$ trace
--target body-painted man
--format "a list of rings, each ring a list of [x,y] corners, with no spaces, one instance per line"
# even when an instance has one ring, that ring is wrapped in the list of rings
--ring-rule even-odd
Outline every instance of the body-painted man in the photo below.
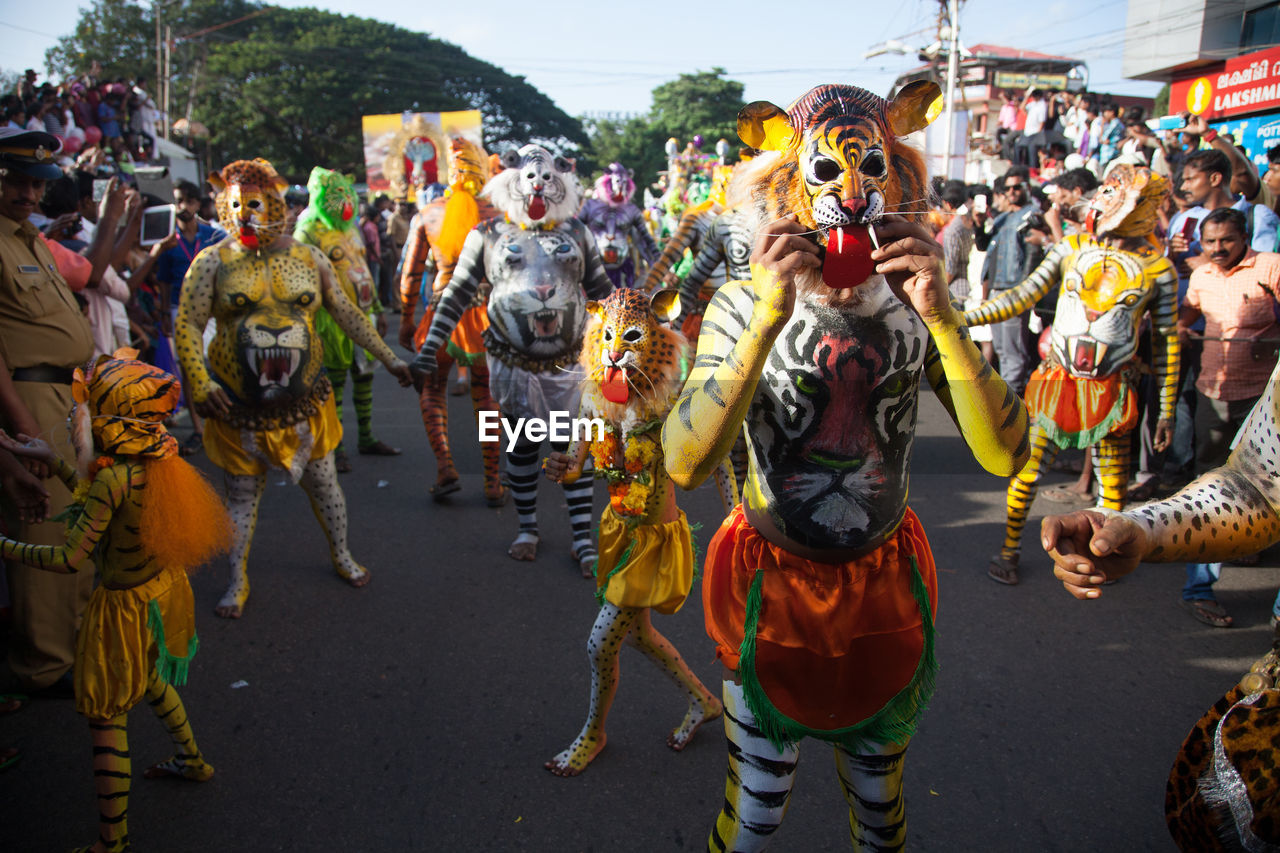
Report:
[[[193,402],[208,416],[204,445],[210,460],[224,471],[235,533],[231,554],[231,583],[216,608],[217,614],[238,619],[248,598],[247,560],[268,468],[281,468],[305,489],[327,538],[335,571],[353,586],[364,586],[370,575],[348,552],[346,503],[334,469],[333,452],[343,436],[330,385],[322,367],[323,347],[315,329],[316,312],[323,307],[355,344],[369,350],[406,386],[412,382],[407,366],[390,351],[359,308],[346,297],[327,257],[320,249],[300,243],[284,232],[285,204],[282,193],[287,184],[266,160],[238,161],[208,176],[217,192],[218,218],[230,237],[198,254],[184,281],[177,334],[179,353]],[[206,361],[201,335],[210,315],[219,321]]]
[[[504,171],[489,182],[484,192],[504,217],[484,222],[467,236],[452,278],[442,294],[424,342],[413,365],[416,374],[428,376],[437,372],[436,353],[450,336],[485,278],[493,286],[486,305],[489,324],[485,337],[491,391],[504,419],[514,425],[522,418],[549,423],[552,412],[576,413],[578,409],[582,371],[577,363],[588,299],[603,299],[612,289],[592,235],[574,215],[580,207],[581,190],[568,162],[533,144],[503,155]],[[521,527],[508,552],[516,560],[535,560],[539,539],[536,512],[537,483],[540,475],[539,450],[542,442],[522,434],[507,451],[507,473]],[[592,482],[588,478],[564,487],[573,533],[572,555],[585,576],[590,577],[597,553],[591,540]]]
[[[1102,596],[1102,584],[1131,573],[1143,562],[1220,562],[1249,556],[1280,541],[1280,371],[1278,367],[1238,436],[1226,464],[1208,472],[1168,498],[1121,512],[1098,508],[1043,519],[1040,542],[1055,562],[1054,573],[1071,595],[1086,601]],[[1275,850],[1280,844],[1280,640],[1273,636],[1271,650],[1195,724],[1175,759],[1166,787],[1165,816],[1171,835],[1182,851]]]
[[[357,221],[358,198],[351,177],[315,166],[308,180],[309,204],[298,220],[292,236],[299,242],[319,248],[330,261],[346,297],[372,321],[379,336],[386,333],[386,323],[377,294],[377,288],[366,261],[366,250]],[[316,314],[316,330],[324,346],[324,366],[332,387],[339,423],[343,416],[343,402],[347,374],[351,373],[359,436],[357,448],[361,455],[399,456],[400,451],[375,438],[372,431],[374,357],[362,347],[357,347],[323,307]],[[352,470],[341,442],[335,450],[335,467],[340,473]]]
[[[1009,481],[1005,543],[987,571],[992,580],[1016,585],[1022,532],[1041,474],[1062,447],[1087,448],[1097,443],[1093,464],[1100,487],[1100,505],[1115,510],[1123,508],[1129,479],[1130,431],[1137,425],[1139,368],[1136,358],[1141,323],[1148,314],[1152,321],[1152,370],[1160,391],[1160,416],[1153,445],[1162,451],[1171,441],[1179,370],[1179,345],[1176,330],[1177,277],[1173,266],[1152,239],[1157,212],[1167,193],[1166,180],[1146,168],[1123,164],[1113,169],[1093,200],[1088,221],[1096,235],[1074,234],[1057,243],[1028,279],[964,315],[968,325],[984,325],[1020,315],[1061,282],[1051,334],[1050,358],[1037,368],[1027,384],[1026,401],[1033,419],[1030,462]]]
[[[631,201],[636,188],[630,171],[618,163],[612,163],[595,184],[593,197],[586,200],[578,216],[594,235],[608,275],[615,287],[634,287],[636,279],[635,257],[639,257],[647,267],[658,258],[658,249],[638,207]]]
[[[587,642],[591,669],[591,697],[587,722],[572,744],[543,765],[555,775],[576,776],[606,746],[605,723],[618,685],[621,642],[629,642],[658,665],[687,697],[686,715],[666,740],[670,749],[682,751],[702,724],[721,715],[721,703],[685,664],[678,651],[651,623],[650,610],[670,615],[678,611],[691,589],[694,567],[691,532],[686,516],[676,505],[674,489],[664,468],[659,431],[686,377],[690,353],[686,339],[661,323],[678,315],[678,298],[673,291],[661,291],[652,299],[632,289],[622,289],[586,307],[594,316],[587,329],[581,361],[587,377],[583,385],[581,416],[603,420],[605,433],[578,442],[569,455],[553,453],[546,466],[547,476],[556,482],[571,482],[579,478],[589,448],[596,476],[607,478],[610,500],[600,519],[600,559],[596,574],[600,609]]]
[[[722,687],[730,754],[725,803],[708,842],[711,850],[761,850],[785,814],[802,740],[809,735],[834,744],[855,845],[900,850],[906,838],[901,784],[904,752],[933,687],[936,574],[923,528],[906,503],[920,381],[927,378],[981,465],[1005,477],[1025,463],[1029,451],[1026,411],[968,338],[960,313],[951,304],[940,249],[916,216],[881,218],[926,194],[923,160],[902,138],[928,125],[938,86],[922,81],[905,87],[891,102],[852,86],[818,86],[785,111],[764,101],[750,104],[739,114],[739,133],[748,145],[771,152],[753,188],[758,226],[750,280],[725,284],[708,305],[692,374],[662,433],[667,469],[678,486],[698,486],[729,450],[745,418],[751,455],[743,501],[712,540],[704,570],[703,595],[707,627],[729,672]],[[873,223],[881,247],[872,253],[868,223]]]
[[[112,853],[129,850],[127,814],[131,783],[131,762],[126,730],[128,711],[145,697],[168,730],[175,748],[174,756],[145,770],[145,776],[207,781],[214,773],[196,744],[185,708],[174,686],[185,685],[190,661],[197,649],[193,597],[186,573],[229,547],[231,525],[219,497],[201,475],[178,455],[178,444],[162,424],[179,403],[180,389],[175,377],[137,360],[134,350],[119,350],[114,358],[102,357],[87,373],[77,368],[73,382],[72,444],[79,464],[73,469],[43,441],[21,434],[14,439],[0,432],[0,448],[47,463],[74,492],[68,512],[65,545],[31,545],[0,537],[0,556],[50,572],[70,573],[97,568],[100,582],[93,593],[77,634],[74,679],[77,710],[89,720],[93,743],[93,766],[100,813],[98,841],[80,852]]]
[[[499,214],[487,200],[477,198],[489,175],[488,160],[482,148],[462,137],[452,138],[449,153],[450,184],[444,196],[426,204],[415,218],[405,247],[400,288],[403,312],[398,342],[407,349],[417,351],[424,344],[442,294],[451,279],[466,237],[476,225]],[[448,338],[436,351],[437,373],[425,379],[419,398],[424,427],[437,464],[437,482],[429,491],[437,502],[462,488],[448,440],[447,390],[449,369],[455,361],[469,373],[472,404],[478,419],[481,412],[497,410],[489,390],[489,372],[485,357],[484,334],[489,325],[485,304],[489,287],[482,282]],[[506,502],[506,491],[499,479],[499,444],[485,441],[481,446],[484,471],[484,495],[487,505],[497,507]],[[415,330],[414,316],[420,293],[428,281],[430,288],[429,302]]]

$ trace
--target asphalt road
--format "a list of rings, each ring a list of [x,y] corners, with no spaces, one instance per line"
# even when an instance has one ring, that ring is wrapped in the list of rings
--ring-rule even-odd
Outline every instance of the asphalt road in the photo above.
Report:
[[[194,575],[201,645],[183,697],[215,778],[205,785],[142,780],[142,768],[171,754],[165,733],[144,703],[130,715],[135,768],[129,831],[136,851],[701,851],[722,799],[726,751],[720,726],[708,726],[681,755],[667,750],[663,739],[684,713],[673,686],[637,652],[627,648],[606,750],[580,778],[554,778],[541,765],[575,736],[586,712],[588,681],[585,641],[596,611],[591,588],[570,560],[567,516],[558,490],[544,483],[540,491],[541,555],[535,564],[513,562],[504,553],[516,527],[514,510],[483,507],[474,427],[463,397],[452,398],[452,436],[466,485],[449,506],[434,505],[425,493],[435,474],[413,397],[380,372],[375,391],[377,433],[406,452],[395,459],[352,456],[357,470],[343,477],[352,520],[352,550],[374,575],[368,588],[350,589],[330,569],[325,541],[301,491],[271,474],[249,567],[254,591],[241,621],[220,620],[211,612],[226,583],[225,563]],[[929,533],[940,570],[937,691],[910,749],[906,775],[910,848],[935,851],[1165,851],[1173,849],[1163,824],[1164,785],[1173,756],[1189,727],[1267,647],[1269,607],[1280,580],[1276,561],[1225,572],[1218,593],[1238,627],[1218,631],[1196,623],[1177,606],[1182,566],[1145,566],[1093,602],[1076,602],[1054,581],[1043,553],[1028,551],[1020,587],[1000,587],[985,576],[986,561],[1001,542],[1005,483],[981,472],[933,395],[925,393],[915,448],[911,502]],[[61,851],[93,840],[97,825],[87,726],[69,701],[42,700],[0,721],[0,742],[20,746],[24,759],[0,777],[0,850]],[[828,747],[809,741],[787,818],[772,851],[848,850],[847,814]],[[720,679],[696,588],[681,612],[654,620],[709,685]],[[723,516],[714,490],[706,486],[680,499],[705,546]],[[1032,531],[1047,505],[1033,507]]]

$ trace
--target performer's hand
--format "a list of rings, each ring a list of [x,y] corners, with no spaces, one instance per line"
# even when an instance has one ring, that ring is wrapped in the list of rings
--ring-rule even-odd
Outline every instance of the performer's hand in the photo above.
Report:
[[[206,398],[202,401],[195,401],[193,406],[197,414],[205,418],[224,418],[230,412],[231,406],[230,397],[224,389],[216,385],[207,391]]]
[[[795,299],[795,277],[803,269],[819,269],[821,265],[819,246],[805,236],[810,232],[799,223],[795,213],[765,224],[758,233],[750,259],[753,285],[760,300],[756,308],[771,312],[770,320],[780,325],[790,319]]]
[[[387,367],[389,372],[396,377],[401,387],[408,387],[416,384],[414,376],[410,369],[409,365],[397,359],[397,360]]]
[[[434,377],[438,370],[435,352],[419,351],[410,365],[413,377],[414,385],[421,391],[426,381]]]
[[[413,343],[414,331],[415,331],[412,317],[402,314],[401,319],[398,336],[398,341],[401,347],[411,352],[416,351]]]
[[[49,515],[49,494],[38,478],[27,470],[19,460],[9,453],[0,451],[0,488],[13,502],[17,509],[19,520],[25,523],[32,524],[44,521]],[[7,441],[13,441],[7,435],[3,437]]]
[[[1100,585],[1107,580],[1113,580],[1133,571],[1150,548],[1148,534],[1137,522],[1117,513],[1105,514],[1096,510],[1083,510],[1064,515],[1052,515],[1042,519],[1041,544],[1055,562],[1054,573],[1070,594],[1079,599],[1098,598],[1101,593]]]
[[[0,448],[7,451],[15,456],[31,459],[51,467],[55,465],[57,460],[56,454],[46,442],[38,438],[34,438],[25,433],[19,432],[16,437],[11,436],[0,428]]]
[[[1167,419],[1160,419],[1157,423],[1153,439],[1153,448],[1157,451],[1164,451],[1171,445],[1174,431],[1173,423]]]
[[[379,337],[385,337],[387,330],[387,321],[384,313],[380,312],[376,315],[375,324],[375,329]]]
[[[566,482],[566,475],[568,471],[570,459],[566,454],[558,451],[552,451],[549,457],[543,460],[542,468],[547,478],[553,482],[558,484]]]
[[[905,303],[910,306],[929,324],[939,321],[950,309],[951,297],[942,263],[943,250],[924,225],[913,223],[900,216],[890,214],[875,224],[875,232],[881,247],[872,252],[871,257],[876,263],[876,272],[884,275],[895,294]]]
[[[28,441],[29,437],[39,435],[41,431],[38,425],[25,410],[11,414],[11,418],[14,435],[20,436],[22,441]],[[51,463],[26,454],[20,456],[20,462],[27,471],[35,477],[41,480],[49,478],[52,474],[52,468]]]

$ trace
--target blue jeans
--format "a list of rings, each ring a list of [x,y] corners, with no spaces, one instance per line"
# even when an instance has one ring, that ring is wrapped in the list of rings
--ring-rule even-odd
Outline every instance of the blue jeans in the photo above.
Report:
[[[1186,567],[1187,579],[1182,592],[1182,598],[1186,601],[1211,601],[1216,600],[1212,585],[1219,579],[1222,563],[1188,563]]]
[[[1040,359],[1036,351],[1034,338],[1029,329],[1029,311],[1005,321],[991,324],[992,342],[999,361],[999,374],[1018,396],[1024,396],[1029,377]],[[992,297],[1000,292],[992,290]]]

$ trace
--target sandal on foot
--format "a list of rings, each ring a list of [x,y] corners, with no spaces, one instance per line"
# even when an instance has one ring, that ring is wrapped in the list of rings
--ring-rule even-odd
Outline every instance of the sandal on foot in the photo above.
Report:
[[[1211,627],[1228,628],[1232,626],[1233,620],[1216,600],[1187,600],[1183,599],[1180,603],[1183,608],[1191,613],[1196,620]]]
[[[348,473],[352,471],[352,466],[343,448],[339,448],[334,451],[334,463],[336,472],[341,473]]]
[[[358,446],[358,452],[362,455],[392,456],[396,456],[402,453],[401,449],[392,447],[381,441],[377,440],[372,443]]]
[[[202,433],[194,433],[180,446],[179,451],[180,456],[185,457],[195,455],[203,449],[203,442]]]
[[[460,480],[456,477],[452,479],[440,482],[429,488],[429,492],[435,502],[442,502],[447,496],[459,491],[461,488]]]
[[[987,574],[994,581],[1007,585],[1015,585],[1019,583],[1017,559],[1011,560],[1001,555],[997,555],[990,560]]]
[[[535,561],[539,539],[537,532],[527,531],[520,531],[508,550],[508,555],[512,558],[519,561]]]

